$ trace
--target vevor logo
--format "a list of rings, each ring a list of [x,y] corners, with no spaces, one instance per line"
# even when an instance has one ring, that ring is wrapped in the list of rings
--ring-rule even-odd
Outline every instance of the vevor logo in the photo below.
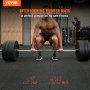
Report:
[[[21,0],[3,0],[3,6],[21,6]]]

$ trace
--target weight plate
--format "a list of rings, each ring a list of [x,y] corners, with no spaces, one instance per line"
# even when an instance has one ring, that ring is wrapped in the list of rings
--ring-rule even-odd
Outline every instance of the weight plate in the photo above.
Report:
[[[4,42],[4,43],[2,47],[2,57],[6,62],[8,59],[8,55],[7,48],[8,50],[7,46],[8,48],[9,41],[8,41]]]
[[[6,61],[16,61],[19,55],[19,52],[15,50],[19,49],[19,45],[17,41],[8,41],[8,43],[5,42],[2,49],[2,56],[5,58],[2,58]]]
[[[76,56],[79,62],[80,61],[88,61],[89,60],[89,56],[88,45],[88,40],[78,40],[75,48],[79,50],[76,51]]]

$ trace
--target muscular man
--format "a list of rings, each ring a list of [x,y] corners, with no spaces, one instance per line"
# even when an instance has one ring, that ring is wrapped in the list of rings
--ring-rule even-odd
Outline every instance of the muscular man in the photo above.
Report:
[[[58,23],[51,17],[45,17],[41,18],[35,26],[33,37],[32,41],[32,45],[31,50],[33,51],[40,50],[41,50],[43,44],[47,41],[49,41],[50,45],[52,45],[54,51],[52,59],[55,60],[57,60],[56,56],[56,52],[57,48],[59,51],[63,51],[62,40],[62,38],[60,34],[60,29]],[[42,58],[41,52],[39,51],[38,56],[39,57],[35,60],[41,60]],[[59,45],[59,50],[58,48]]]

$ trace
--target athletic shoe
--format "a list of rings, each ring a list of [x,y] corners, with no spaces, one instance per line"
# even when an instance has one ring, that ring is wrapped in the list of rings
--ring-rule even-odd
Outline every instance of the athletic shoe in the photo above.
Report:
[[[53,54],[52,59],[53,60],[55,61],[59,59],[58,58],[57,59],[56,54]]]
[[[39,56],[35,59],[38,61],[39,61],[43,59],[42,56],[43,55],[37,55]]]

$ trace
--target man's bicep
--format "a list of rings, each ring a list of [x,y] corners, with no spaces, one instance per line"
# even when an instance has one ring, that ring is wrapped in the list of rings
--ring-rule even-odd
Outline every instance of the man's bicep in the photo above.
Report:
[[[59,25],[54,19],[54,28],[57,32],[58,29],[60,31]]]
[[[56,33],[60,33],[60,29],[58,25],[56,25],[55,28],[54,28]]]

